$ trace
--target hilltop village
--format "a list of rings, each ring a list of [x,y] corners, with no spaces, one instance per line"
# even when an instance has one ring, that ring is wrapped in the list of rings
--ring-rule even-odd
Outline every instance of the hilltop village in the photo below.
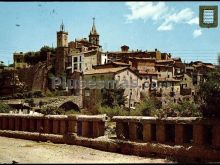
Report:
[[[27,53],[23,52],[15,52],[13,55],[14,62],[12,66],[1,67],[0,72],[0,95],[3,100],[19,98],[22,94],[31,92],[45,96],[74,96],[78,97],[81,103],[79,108],[90,109],[96,106],[101,96],[103,89],[93,88],[88,87],[80,88],[79,83],[77,88],[68,88],[68,86],[62,87],[63,83],[57,83],[57,81],[62,82],[65,80],[70,80],[90,81],[118,82],[119,86],[109,83],[107,88],[119,88],[121,83],[126,81],[129,85],[134,82],[137,83],[135,87],[128,86],[124,88],[124,92],[125,102],[124,106],[130,109],[135,107],[140,101],[149,96],[153,96],[157,98],[164,104],[168,102],[172,102],[176,103],[181,101],[186,98],[195,100],[199,84],[205,80],[207,73],[216,67],[212,64],[199,61],[188,63],[183,63],[181,58],[172,57],[171,53],[162,52],[156,48],[154,51],[142,50],[131,50],[128,45],[121,45],[120,51],[104,51],[100,43],[100,36],[95,24],[95,19],[93,19],[93,24],[90,32],[88,38],[76,39],[73,41],[68,41],[68,33],[63,23],[60,25],[60,29],[57,33],[57,48],[44,49],[44,57],[32,60],[27,58]]]

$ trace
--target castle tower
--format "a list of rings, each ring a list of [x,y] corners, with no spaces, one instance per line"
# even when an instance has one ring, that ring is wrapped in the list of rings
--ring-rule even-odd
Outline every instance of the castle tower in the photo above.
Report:
[[[68,32],[65,32],[64,25],[62,21],[62,24],[60,26],[60,31],[57,32],[57,41],[56,58],[56,66],[55,64],[56,75],[59,76],[63,75],[65,73],[67,60],[68,50]]]
[[[99,45],[99,35],[96,30],[95,23],[95,18],[93,18],[93,24],[91,32],[90,30],[89,38],[89,42],[95,45]]]

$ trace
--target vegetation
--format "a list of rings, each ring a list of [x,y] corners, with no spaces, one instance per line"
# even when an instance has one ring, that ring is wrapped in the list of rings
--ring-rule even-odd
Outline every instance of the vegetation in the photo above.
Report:
[[[48,107],[44,107],[39,110],[38,111],[38,112],[43,114],[46,115],[60,115],[65,114],[65,111],[63,109],[53,106],[46,106]]]
[[[106,106],[100,106],[98,109],[98,113],[101,114],[105,114],[109,117],[112,118],[114,116],[127,116],[129,115],[129,111],[125,110],[122,108],[118,106],[113,107],[113,108]]]
[[[151,116],[156,110],[161,108],[161,106],[162,106],[160,101],[153,97],[146,97],[143,101],[139,102],[141,103],[137,105],[134,111],[133,109],[130,113],[130,115],[135,116]]]
[[[102,88],[102,101],[101,105],[103,106],[107,106],[112,108],[116,106],[124,106],[125,104],[126,98],[124,97],[124,93],[125,89],[120,88],[116,89],[108,89],[104,88],[103,90]]]
[[[220,70],[219,68],[214,71],[208,74],[207,79],[204,83],[201,84],[199,91],[200,98],[202,103],[201,107],[203,114],[204,117],[215,117],[219,118],[220,116],[220,109],[219,111],[220,103]]]
[[[0,113],[9,113],[12,109],[9,105],[2,103],[0,103]]]
[[[55,48],[52,48],[48,46],[44,46],[39,50],[41,51],[33,52],[29,52],[25,53],[25,57],[24,55],[25,61],[29,64],[34,65],[41,61],[42,63],[42,61],[46,61],[47,57],[47,52],[51,52],[51,54],[55,54]]]

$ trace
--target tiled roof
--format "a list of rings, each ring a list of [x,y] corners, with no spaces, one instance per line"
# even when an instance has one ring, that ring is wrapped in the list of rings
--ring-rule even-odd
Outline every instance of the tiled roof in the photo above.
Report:
[[[88,70],[84,72],[84,75],[97,74],[113,73],[116,73],[123,70],[127,69],[129,67],[119,67],[115,68],[108,68],[94,69]]]
[[[166,81],[175,82],[179,82],[181,80],[177,80],[172,78],[158,78],[158,81]]]
[[[139,74],[142,75],[157,75],[159,74],[155,71],[148,71],[150,72],[143,71],[139,71]]]

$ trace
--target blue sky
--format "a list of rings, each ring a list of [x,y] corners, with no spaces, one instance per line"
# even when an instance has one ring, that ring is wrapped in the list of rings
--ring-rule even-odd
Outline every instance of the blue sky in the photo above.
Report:
[[[12,54],[16,51],[19,52],[34,51],[39,50],[43,45],[56,46],[56,33],[59,29],[62,19],[66,30],[69,34],[69,41],[75,40],[75,38],[82,38],[87,37],[92,26],[92,18],[96,17],[96,26],[97,30],[100,35],[100,42],[103,47],[104,51],[115,51],[120,50],[121,45],[127,44],[133,50],[139,49],[151,51],[156,48],[163,52],[171,53],[173,57],[181,57],[183,61],[189,62],[193,60],[203,60],[201,61],[216,63],[217,53],[220,52],[220,28],[212,28],[208,29],[200,28],[198,24],[199,5],[218,5],[220,12],[220,7],[219,2],[214,2],[0,2],[0,20],[1,24],[0,29],[0,59],[6,63],[13,63],[13,58]]]

